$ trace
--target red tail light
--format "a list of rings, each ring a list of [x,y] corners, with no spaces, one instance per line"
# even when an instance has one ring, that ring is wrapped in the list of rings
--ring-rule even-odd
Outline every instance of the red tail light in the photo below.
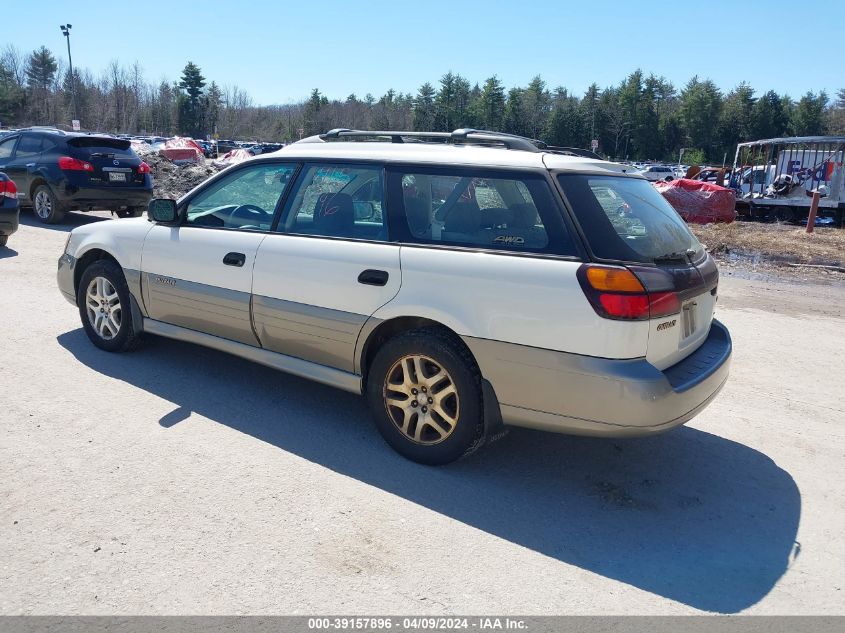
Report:
[[[645,320],[664,316],[680,312],[680,300],[676,292],[648,292],[634,273],[623,267],[588,265],[584,264],[578,269],[578,278],[584,292],[597,314],[605,318],[620,320]]]
[[[84,171],[91,172],[95,170],[91,163],[67,156],[61,156],[58,160],[58,165],[61,170],[68,171]]]
[[[150,166],[145,162],[141,162],[137,169],[137,173],[140,174],[148,174],[152,171],[151,170]]]
[[[17,199],[17,189],[15,184],[12,180],[0,180],[0,197],[7,197],[13,199]]]

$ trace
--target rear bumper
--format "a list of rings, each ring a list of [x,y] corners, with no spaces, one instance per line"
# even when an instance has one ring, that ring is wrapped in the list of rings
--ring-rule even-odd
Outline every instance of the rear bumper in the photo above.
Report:
[[[57,281],[59,289],[65,299],[73,305],[76,305],[76,298],[74,290],[74,280],[75,268],[77,259],[66,253],[58,259]]]
[[[123,207],[141,207],[146,208],[153,195],[152,188],[131,186],[121,187],[79,187],[69,184],[59,191],[58,195],[62,202],[70,208],[91,209],[111,209]]]
[[[4,202],[0,203],[0,235],[8,236],[16,232],[19,226],[19,209],[17,201],[12,201],[11,206]]]
[[[492,384],[500,404],[503,421],[507,424],[569,434],[613,437],[640,436],[663,432],[690,420],[711,402],[724,385],[728,377],[732,350],[730,335],[722,324],[714,320],[709,335],[700,348],[674,366],[662,372],[643,359],[621,360],[603,359],[475,339],[465,339],[478,362],[483,375]]]

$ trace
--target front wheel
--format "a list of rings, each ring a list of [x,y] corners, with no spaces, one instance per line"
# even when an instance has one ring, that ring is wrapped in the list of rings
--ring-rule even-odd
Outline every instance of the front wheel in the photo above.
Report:
[[[83,327],[92,343],[103,350],[113,352],[127,351],[137,346],[140,336],[134,327],[128,287],[121,268],[113,261],[99,260],[91,264],[82,274],[77,293],[77,302]]]
[[[48,185],[42,184],[37,187],[33,194],[33,207],[36,217],[42,222],[48,224],[58,224],[64,219],[66,211]]]
[[[426,328],[407,332],[387,341],[377,352],[368,374],[367,397],[377,427],[387,443],[406,458],[428,465],[440,465],[452,462],[474,451],[483,441],[483,404],[480,372],[470,354],[459,340],[438,329]]]

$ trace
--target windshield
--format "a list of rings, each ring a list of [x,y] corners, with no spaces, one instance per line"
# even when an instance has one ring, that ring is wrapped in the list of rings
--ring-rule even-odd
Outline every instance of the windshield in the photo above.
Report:
[[[602,259],[651,263],[666,259],[686,260],[690,256],[697,259],[701,254],[702,246],[689,230],[685,222],[649,181],[637,178],[575,174],[560,174],[558,178],[595,255]]]

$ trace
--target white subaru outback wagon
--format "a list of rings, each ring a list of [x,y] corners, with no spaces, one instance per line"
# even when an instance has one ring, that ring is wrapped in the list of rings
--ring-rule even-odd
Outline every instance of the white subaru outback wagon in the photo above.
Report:
[[[510,425],[574,434],[615,437],[659,433],[688,421],[711,401],[727,381],[732,342],[726,328],[713,318],[718,280],[716,265],[674,210],[646,180],[621,165],[590,158],[583,151],[549,147],[524,138],[472,130],[443,133],[331,131],[226,169],[177,201],[153,199],[146,219],[101,222],[75,228],[58,263],[58,284],[65,297],[77,307],[87,335],[96,346],[107,351],[129,350],[147,333],[208,346],[367,397],[383,439],[404,456],[426,464],[444,464],[469,453]]]

